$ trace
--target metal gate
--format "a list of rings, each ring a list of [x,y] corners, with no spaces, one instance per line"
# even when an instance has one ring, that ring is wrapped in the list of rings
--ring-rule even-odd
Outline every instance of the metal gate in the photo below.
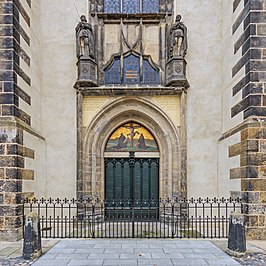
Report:
[[[229,219],[231,211],[237,211],[241,212],[242,206],[239,199],[206,199],[172,199],[155,201],[151,200],[136,201],[114,200],[102,201],[98,200],[94,201],[86,200],[81,201],[64,199],[64,200],[57,199],[25,200],[23,204],[24,215],[32,211],[37,213],[40,218],[42,237],[47,238],[228,238]]]

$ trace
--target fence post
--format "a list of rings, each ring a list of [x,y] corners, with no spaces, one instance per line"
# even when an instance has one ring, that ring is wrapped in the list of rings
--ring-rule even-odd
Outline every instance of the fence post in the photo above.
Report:
[[[172,230],[171,238],[174,239],[174,231],[175,227],[174,229],[175,224],[174,217],[175,219],[174,214],[174,204],[173,202],[171,208],[172,206],[171,224]]]
[[[25,220],[25,225],[24,230],[25,230],[24,234],[23,253],[23,258],[26,259],[32,259],[40,257],[42,253],[41,240],[40,220],[37,214],[32,212],[28,214],[27,213]]]
[[[244,215],[238,212],[233,212],[230,216],[229,230],[228,243],[228,248],[227,250],[230,255],[237,256],[241,256],[245,254],[246,250],[246,243],[245,230]]]

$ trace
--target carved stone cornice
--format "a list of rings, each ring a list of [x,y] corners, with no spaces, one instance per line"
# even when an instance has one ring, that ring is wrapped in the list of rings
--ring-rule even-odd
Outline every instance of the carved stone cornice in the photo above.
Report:
[[[82,86],[75,88],[82,92],[83,95],[90,96],[136,96],[138,95],[143,96],[164,95],[178,95],[182,93],[186,88],[185,86],[175,87],[153,86],[148,86],[127,85],[123,86],[106,86],[96,87]]]

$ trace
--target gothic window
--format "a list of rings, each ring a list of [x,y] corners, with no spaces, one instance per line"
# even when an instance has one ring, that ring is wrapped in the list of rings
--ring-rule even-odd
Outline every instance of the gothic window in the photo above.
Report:
[[[124,84],[139,84],[140,82],[140,58],[132,54],[124,58],[124,76],[123,74],[124,80]]]
[[[159,0],[143,0],[142,3],[142,13],[157,13],[159,10]]]
[[[105,72],[104,78],[105,80],[105,84],[121,84],[121,80],[120,65],[120,58],[116,58],[113,63]]]
[[[159,6],[159,0],[104,0],[104,12],[107,13],[123,13],[127,14],[146,13],[158,13],[160,9]]]
[[[154,69],[151,65],[148,60],[144,59],[143,62],[143,83],[147,85],[152,84],[159,84],[159,72],[154,70]]]
[[[104,3],[104,7],[105,13],[120,13],[121,11],[121,5],[120,0],[105,0]]]
[[[160,84],[159,70],[150,63],[148,59],[143,58],[143,62],[141,66],[141,61],[139,56],[132,54],[130,54],[124,57],[123,70],[122,69],[120,57],[116,57],[110,65],[105,69],[104,74],[104,78],[105,84],[121,84],[133,85],[137,84],[150,85],[156,85]],[[123,72],[121,76],[121,69]]]
[[[127,13],[131,14],[140,13],[139,0],[124,0],[123,3],[123,13]]]

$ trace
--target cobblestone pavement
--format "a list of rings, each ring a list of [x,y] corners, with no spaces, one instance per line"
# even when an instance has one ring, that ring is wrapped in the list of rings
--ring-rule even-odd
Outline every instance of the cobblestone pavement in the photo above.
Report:
[[[258,253],[253,253],[255,254],[251,254],[244,256],[246,257],[240,258],[236,258],[236,259],[241,265],[256,266],[265,266],[266,264],[266,254]]]
[[[258,240],[256,241],[248,241],[247,244],[247,252],[245,256],[243,257],[237,258],[233,258],[237,261],[242,265],[249,266],[266,266],[266,241]],[[222,250],[226,252],[227,246],[227,240],[212,240],[212,242]]]

